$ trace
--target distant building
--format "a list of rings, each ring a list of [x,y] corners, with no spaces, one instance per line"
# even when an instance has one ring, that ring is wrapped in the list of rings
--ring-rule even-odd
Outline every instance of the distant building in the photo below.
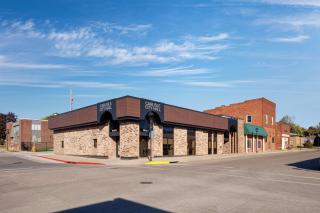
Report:
[[[286,123],[282,122],[278,122],[276,128],[276,149],[281,150],[285,150],[290,148],[294,148],[294,145],[292,144],[290,144],[290,125]]]
[[[52,132],[48,128],[48,120],[37,120],[25,119],[21,119],[16,122],[11,122],[7,123],[6,130],[7,136],[6,134],[6,139],[7,149],[10,151],[31,151],[34,144],[36,150],[47,150],[53,148],[53,139]]]
[[[227,115],[235,117],[241,119],[245,121],[245,129],[244,133],[246,137],[246,143],[247,151],[252,151],[257,152],[262,151],[275,150],[277,149],[276,144],[276,105],[275,103],[265,98],[259,98],[257,99],[247,100],[243,102],[231,104],[226,106],[222,106],[212,109],[206,110],[204,111],[211,114],[220,115]]]
[[[307,139],[304,137],[297,134],[291,133],[290,132],[289,146],[293,148],[303,147],[303,146]]]

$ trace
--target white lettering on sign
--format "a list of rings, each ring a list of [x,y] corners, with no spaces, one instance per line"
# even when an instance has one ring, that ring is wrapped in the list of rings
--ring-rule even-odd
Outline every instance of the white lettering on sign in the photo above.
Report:
[[[145,101],[145,109],[150,110],[152,110],[157,112],[161,112],[161,107],[160,107],[161,105],[160,104],[148,101]]]
[[[108,111],[112,110],[112,102],[106,102],[101,104],[100,105],[99,111],[101,112],[104,111]]]

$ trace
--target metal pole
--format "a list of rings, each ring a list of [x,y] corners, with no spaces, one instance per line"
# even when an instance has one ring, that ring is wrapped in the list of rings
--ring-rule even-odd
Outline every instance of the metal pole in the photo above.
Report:
[[[150,120],[150,156],[149,160],[152,161],[152,154],[153,154],[152,150],[153,136],[153,118],[151,115]]]

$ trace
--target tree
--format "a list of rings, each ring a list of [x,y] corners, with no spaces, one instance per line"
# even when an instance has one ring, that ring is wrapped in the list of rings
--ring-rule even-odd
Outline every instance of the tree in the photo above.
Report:
[[[6,138],[6,123],[9,122],[16,122],[17,118],[17,117],[14,113],[10,112],[6,114],[0,113],[0,142],[2,145],[5,140]]]
[[[294,120],[295,118],[292,116],[287,115],[283,116],[283,117],[280,121],[280,122],[284,122],[285,123],[290,124],[290,125],[295,123]]]
[[[42,117],[41,120],[48,120],[49,117],[54,116],[60,114],[58,113],[52,113],[52,114]]]
[[[296,124],[294,120],[295,120],[293,116],[286,115],[279,121],[282,122],[286,123],[290,125],[290,132],[296,134],[300,135],[304,135],[306,132],[305,128],[302,127],[297,124]]]

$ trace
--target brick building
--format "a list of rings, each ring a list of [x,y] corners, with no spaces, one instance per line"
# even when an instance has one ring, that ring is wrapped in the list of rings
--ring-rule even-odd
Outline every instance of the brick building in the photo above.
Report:
[[[152,157],[173,156],[200,155],[245,152],[243,128],[244,125],[243,120],[230,117],[209,114],[158,102],[129,96],[122,97],[98,103],[90,106],[53,116],[49,118],[49,128],[53,130],[54,150],[57,154],[83,155],[104,156],[110,158],[120,157],[129,159],[150,156],[152,152]]]
[[[286,123],[282,122],[277,122],[276,129],[276,149],[281,150],[290,149],[288,148],[293,148],[293,146],[290,146],[290,125]]]
[[[25,119],[21,119],[16,122],[11,122],[7,123],[6,128],[6,143],[8,151],[31,151],[33,144],[37,150],[47,150],[53,148],[53,140],[52,131],[48,127],[48,120],[37,120]]]
[[[243,119],[247,125],[248,129],[252,129],[245,132],[245,136],[247,151],[260,151],[276,150],[276,104],[271,101],[264,98],[259,98],[257,99],[247,100],[240,103],[236,103],[225,106],[221,106],[213,109],[206,110],[204,111],[211,114],[220,115],[226,115],[233,116],[237,118]]]

